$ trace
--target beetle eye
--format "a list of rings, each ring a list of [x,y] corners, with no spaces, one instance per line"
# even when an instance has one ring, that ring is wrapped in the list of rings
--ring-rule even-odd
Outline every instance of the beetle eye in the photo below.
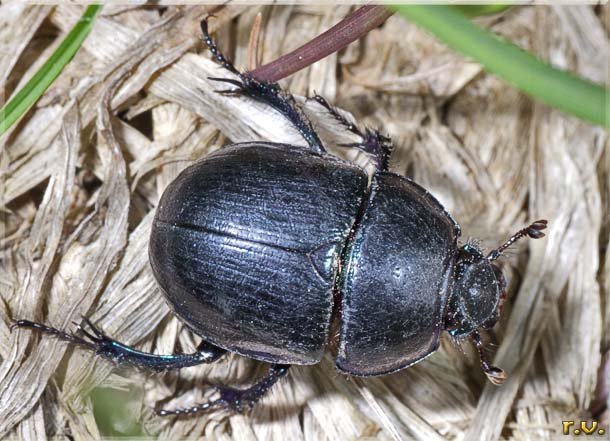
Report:
[[[464,245],[459,249],[458,254],[458,262],[469,263],[474,263],[480,261],[483,257],[483,255],[479,249],[479,248],[474,245],[468,243]]]
[[[464,245],[459,251],[458,257],[458,261],[461,262],[470,262],[472,259],[472,254],[470,251],[470,246],[468,245]]]

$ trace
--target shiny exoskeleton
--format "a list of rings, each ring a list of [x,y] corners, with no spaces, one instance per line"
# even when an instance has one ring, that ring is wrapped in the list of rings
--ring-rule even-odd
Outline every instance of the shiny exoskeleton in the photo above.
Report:
[[[166,189],[158,206],[152,228],[149,251],[152,270],[175,314],[203,340],[196,353],[164,356],[139,352],[108,337],[85,318],[84,338],[23,319],[16,326],[39,329],[88,348],[119,363],[128,363],[159,371],[213,362],[228,351],[273,364],[265,377],[246,390],[220,386],[218,399],[185,410],[159,411],[160,415],[191,414],[220,406],[238,412],[254,404],[294,364],[305,365],[318,363],[329,346],[334,346],[337,369],[358,376],[382,375],[402,369],[424,359],[438,348],[441,330],[457,337],[470,337],[479,351],[483,370],[495,385],[504,381],[504,371],[488,363],[478,330],[494,326],[504,301],[506,284],[499,268],[493,262],[520,237],[541,238],[547,221],[533,222],[486,256],[474,245],[458,246],[460,227],[433,196],[413,181],[387,170],[391,152],[391,140],[368,128],[364,132],[345,119],[320,96],[314,98],[334,118],[363,140],[350,146],[371,154],[377,169],[370,178],[362,168],[328,153],[306,116],[290,95],[274,84],[262,83],[238,71],[218,50],[208,34],[205,20],[202,24],[204,40],[218,61],[239,79],[212,78],[236,87],[220,93],[240,94],[262,101],[278,110],[302,133],[307,147],[266,142],[251,142],[228,145],[184,170]]]

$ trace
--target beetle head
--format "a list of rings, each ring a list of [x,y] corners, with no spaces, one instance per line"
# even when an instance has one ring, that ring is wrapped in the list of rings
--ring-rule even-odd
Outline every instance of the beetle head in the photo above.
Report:
[[[522,237],[539,238],[544,237],[543,231],[547,226],[547,220],[539,220],[516,233],[502,245],[485,256],[478,247],[468,244],[459,249],[456,257],[453,286],[450,296],[444,325],[449,334],[456,337],[470,337],[475,345],[479,354],[482,369],[493,384],[501,384],[505,378],[504,370],[489,364],[483,345],[479,330],[492,328],[498,320],[506,295],[506,281],[499,267],[493,262],[500,257],[505,250]]]
[[[469,335],[478,328],[492,328],[498,319],[503,300],[506,296],[506,284],[505,279],[499,267],[486,258],[476,246],[468,244],[462,247],[458,253],[454,275],[454,283],[448,306],[447,315],[445,321],[445,329],[453,336],[460,337]]]

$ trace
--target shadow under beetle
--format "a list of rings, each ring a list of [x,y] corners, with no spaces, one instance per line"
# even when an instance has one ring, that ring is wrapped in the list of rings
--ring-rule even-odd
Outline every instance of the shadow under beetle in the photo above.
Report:
[[[441,330],[457,337],[470,337],[478,351],[483,371],[494,385],[504,381],[504,371],[488,363],[478,330],[491,328],[498,319],[505,296],[505,281],[500,269],[493,262],[520,237],[541,238],[548,222],[540,220],[521,230],[486,256],[472,244],[458,247],[459,225],[433,196],[415,182],[387,170],[392,147],[391,140],[368,128],[364,132],[341,116],[320,95],[314,98],[331,116],[363,140],[359,143],[346,145],[370,154],[377,165],[371,181],[362,168],[328,153],[315,130],[292,96],[274,84],[262,83],[239,71],[219,51],[209,35],[205,19],[201,24],[205,43],[220,64],[240,79],[210,78],[236,87],[218,92],[248,96],[274,107],[296,127],[307,142],[307,147],[259,141],[228,145],[184,170],[166,189],[157,208],[149,244],[149,259],[155,276],[175,314],[203,340],[194,354],[156,355],[137,351],[105,335],[85,317],[82,337],[27,320],[16,321],[15,326],[33,328],[86,347],[113,361],[161,371],[213,362],[228,351],[272,364],[266,377],[246,389],[218,386],[219,398],[188,409],[158,411],[160,416],[192,414],[216,407],[239,412],[251,407],[294,365],[318,364],[338,328],[336,362],[339,371],[358,376],[382,375],[397,371],[420,361],[438,349]]]

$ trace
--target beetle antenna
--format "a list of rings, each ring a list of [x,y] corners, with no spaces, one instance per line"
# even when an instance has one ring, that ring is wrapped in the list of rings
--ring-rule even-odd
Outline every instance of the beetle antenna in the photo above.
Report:
[[[534,222],[527,227],[520,230],[499,247],[488,254],[487,258],[490,262],[499,258],[505,250],[512,246],[515,242],[524,237],[528,237],[534,239],[538,239],[543,237],[546,235],[541,231],[547,228],[547,220],[543,219]]]

